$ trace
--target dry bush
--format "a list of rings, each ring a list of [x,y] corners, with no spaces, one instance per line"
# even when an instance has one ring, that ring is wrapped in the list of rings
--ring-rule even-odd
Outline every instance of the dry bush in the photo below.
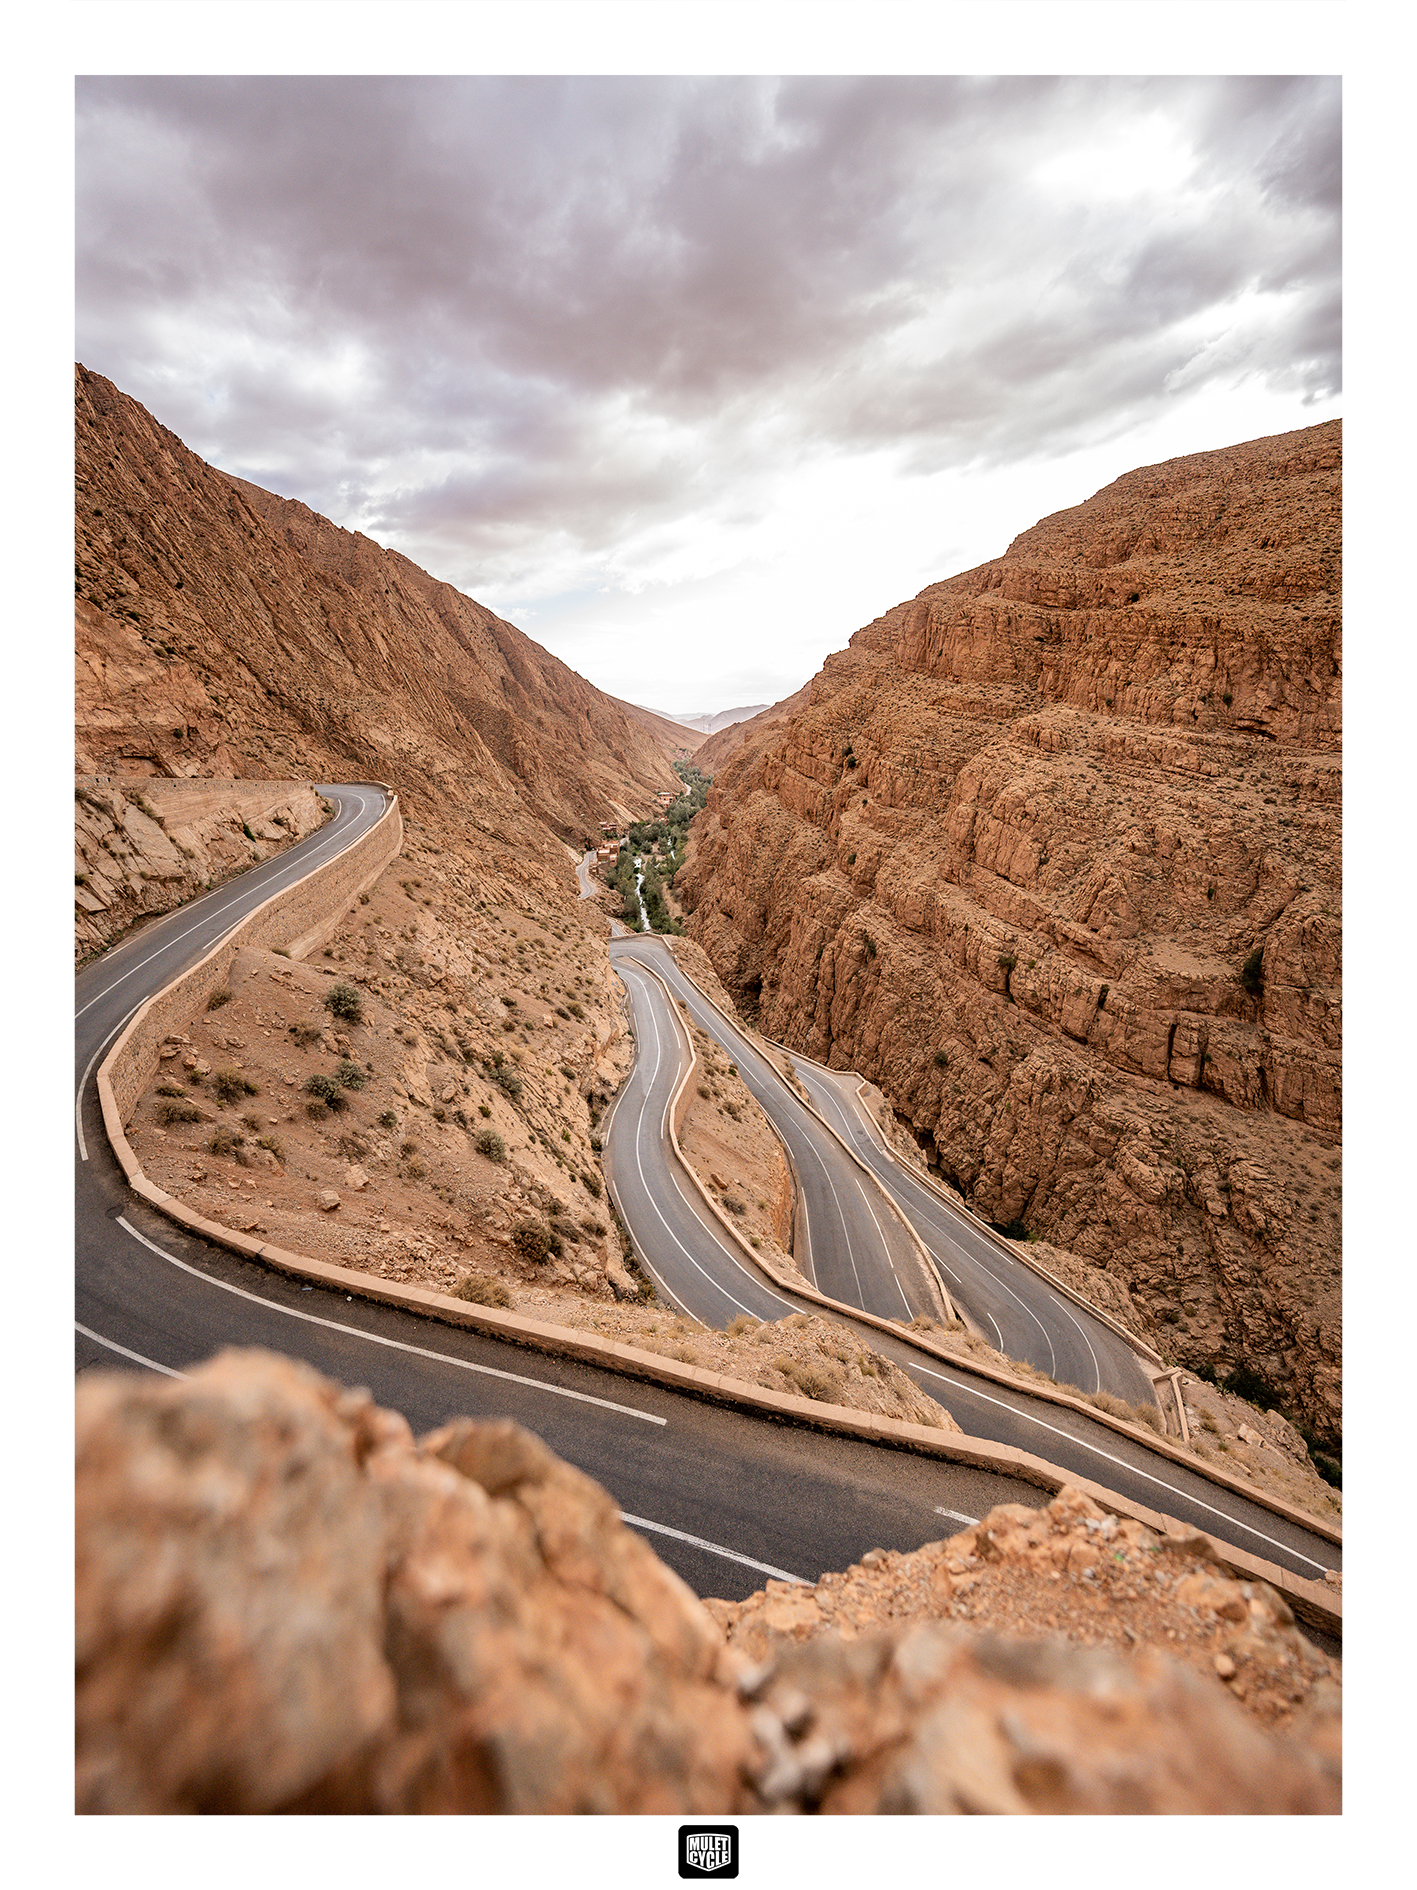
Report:
[[[511,1296],[504,1283],[494,1275],[470,1270],[454,1290],[453,1296],[468,1302],[499,1308],[510,1308],[513,1304]]]

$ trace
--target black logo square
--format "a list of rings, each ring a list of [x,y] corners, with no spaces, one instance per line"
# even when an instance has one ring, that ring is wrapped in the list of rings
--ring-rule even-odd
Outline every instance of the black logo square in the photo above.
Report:
[[[736,1878],[738,1874],[738,1828],[734,1825],[717,1826],[680,1826],[678,1837],[678,1870],[681,1878]]]

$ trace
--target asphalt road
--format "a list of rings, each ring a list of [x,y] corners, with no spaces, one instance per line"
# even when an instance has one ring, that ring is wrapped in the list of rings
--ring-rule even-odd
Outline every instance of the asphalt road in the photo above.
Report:
[[[1059,1381],[1087,1392],[1106,1390],[1131,1402],[1153,1403],[1152,1386],[1134,1351],[1115,1333],[998,1246],[987,1230],[966,1213],[952,1207],[885,1151],[879,1132],[858,1100],[856,1075],[826,1069],[801,1056],[794,1067],[817,1108],[908,1217],[943,1272],[953,1296],[995,1346],[1009,1357],[1028,1361]]]
[[[940,1317],[944,1303],[906,1228],[877,1184],[849,1162],[764,1056],[708,1002],[659,939],[638,935],[610,941],[611,962],[624,978],[629,964],[649,965],[670,986],[696,1024],[719,1042],[736,1064],[740,1078],[774,1123],[790,1154],[798,1184],[799,1202],[794,1257],[807,1278],[826,1296],[885,1318],[907,1321],[918,1315]],[[633,989],[634,1015],[639,1016],[639,998]]]
[[[363,1385],[422,1432],[455,1415],[513,1417],[611,1491],[627,1517],[698,1593],[741,1599],[771,1575],[809,1580],[852,1563],[873,1546],[908,1549],[956,1531],[1001,1500],[1040,1504],[1044,1493],[1023,1482],[754,1418],[605,1372],[291,1281],[178,1230],[131,1194],[106,1142],[92,1074],[101,1056],[142,1000],[208,951],[248,911],[359,836],[384,810],[377,787],[324,787],[339,812],[319,833],[223,887],[149,924],[80,972],[76,981],[75,1102],[76,1211],[75,1274],[76,1371],[103,1368],[182,1373],[226,1346],[259,1346],[302,1360],[341,1383]]]
[[[900,1365],[953,1415],[966,1434],[1021,1448],[1313,1580],[1342,1563],[1338,1547],[1093,1420],[1036,1397],[1004,1389],[961,1368],[925,1361],[917,1349],[874,1328],[858,1328],[868,1343]],[[671,1192],[689,1199],[666,1155],[668,1103],[688,1049],[681,1029],[675,1037],[661,991],[639,968],[650,963],[675,990],[696,1022],[733,1057],[753,1092],[783,1136],[807,1119],[821,1166],[852,1174],[855,1168],[806,1111],[779,1074],[700,992],[657,938],[635,935],[611,941],[611,959],[629,989],[637,1035],[638,1063],[609,1123],[607,1155],[615,1151],[610,1175],[618,1196],[632,1145],[648,1186],[621,1199],[621,1210],[640,1250],[658,1267],[666,1251],[663,1232],[641,1202]],[[1057,1358],[1088,1316],[1015,1262],[1019,1288],[1052,1324]],[[724,1253],[735,1271],[720,1276],[738,1301],[746,1301],[745,1265],[702,1214],[710,1239],[696,1251],[702,1274],[712,1277]],[[1121,1361],[1141,1380],[1132,1397],[1152,1395],[1130,1349],[1098,1321],[1091,1325],[1090,1357]],[[810,1093],[832,1093],[819,1066],[793,1061]],[[912,1188],[943,1216],[949,1213],[931,1192],[912,1183],[901,1188],[901,1208],[910,1209]],[[1006,1269],[1010,1261],[982,1237],[987,1266]],[[706,1296],[691,1305],[687,1288],[681,1304],[702,1318],[713,1306]],[[679,1221],[677,1240],[690,1247],[695,1216]],[[939,1226],[923,1219],[917,1223],[928,1244],[943,1237]],[[871,1140],[848,1115],[844,1125],[866,1145]],[[848,1293],[829,1294],[847,1304],[861,1304]],[[728,1317],[705,1317],[706,1324],[726,1325]],[[858,1222],[855,1238],[865,1246],[866,1231]],[[957,1246],[950,1245],[950,1257],[964,1264]],[[893,1168],[875,1149],[882,1171]]]
[[[363,1385],[421,1432],[456,1414],[514,1417],[603,1484],[663,1557],[701,1594],[746,1596],[769,1574],[809,1579],[857,1560],[869,1547],[910,1548],[953,1532],[999,1501],[1043,1502],[1043,1492],[1014,1479],[745,1416],[686,1396],[285,1279],[176,1229],[129,1193],[103,1133],[92,1074],[104,1050],[142,999],[208,950],[243,914],[373,825],[384,805],[377,787],[324,787],[339,812],[321,832],[218,890],[143,928],[79,974],[76,985],[76,1366],[182,1372],[226,1345],[259,1345],[303,1360],[342,1383]],[[978,1387],[942,1367],[934,1391],[973,1435],[1005,1437],[1152,1505],[1310,1576],[1341,1561],[1334,1548],[1071,1414]]]

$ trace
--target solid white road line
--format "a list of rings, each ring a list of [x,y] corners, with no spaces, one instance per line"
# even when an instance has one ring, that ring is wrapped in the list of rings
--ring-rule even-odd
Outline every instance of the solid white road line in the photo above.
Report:
[[[167,1367],[128,1349],[94,1332],[76,1321],[75,1330],[95,1343],[149,1370],[175,1378],[186,1378],[188,1374]]]
[[[936,1506],[933,1512],[948,1519],[957,1521],[966,1525],[975,1525],[979,1519],[957,1511],[947,1508]]]
[[[740,1553],[662,1524],[633,1516],[621,1510],[620,1519],[631,1526],[667,1536],[763,1573],[773,1578],[804,1586],[813,1585],[804,1578],[760,1562]]]
[[[76,1091],[75,1108],[75,1128],[81,1159],[87,1162],[88,1154],[81,1118],[81,1108],[84,1089],[98,1059],[109,1043],[126,1025],[134,1013],[130,1011],[108,1034],[90,1058]]]
[[[241,894],[250,888],[238,884],[233,898],[222,904],[207,908],[194,925],[166,940],[157,950],[122,973],[107,985],[75,1013],[76,1021],[136,972],[160,957],[173,946],[191,935],[221,913],[242,903]],[[340,839],[339,852],[355,841],[346,839],[346,829],[338,829],[338,814],[336,822],[337,831],[327,835],[321,846],[300,857],[301,872],[289,883],[293,884],[307,876],[331,839]],[[268,899],[285,888],[279,873],[274,875],[263,897]],[[231,925],[213,941],[212,949],[216,948],[239,920],[234,919]],[[367,800],[361,798],[359,808],[361,814],[367,805]],[[284,856],[271,856],[278,859]]]
[[[368,1343],[426,1358],[432,1361],[598,1407],[664,1427],[668,1420],[658,1415],[525,1376],[468,1361],[449,1354],[400,1341],[288,1307],[215,1278],[173,1256],[146,1237],[121,1215],[115,1223],[156,1255],[205,1284],[294,1319],[309,1323]]]
[[[1038,1418],[1021,1411],[1001,1399],[990,1397],[972,1385],[920,1365],[915,1368],[931,1377],[1008,1411],[1015,1417],[1064,1440],[1152,1484],[1184,1502],[1189,1502],[1258,1540],[1323,1572],[1327,1566],[1314,1561],[1289,1545],[1267,1535],[1229,1513],[1219,1509],[1110,1453]]]

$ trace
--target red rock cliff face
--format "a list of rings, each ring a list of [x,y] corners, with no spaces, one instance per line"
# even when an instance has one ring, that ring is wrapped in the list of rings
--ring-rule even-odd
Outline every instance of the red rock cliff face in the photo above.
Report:
[[[1321,1433],[1336,1433],[1340,1421],[1340,423],[1334,423],[1141,469],[1019,536],[1001,559],[929,588],[868,626],[813,679],[806,704],[785,723],[774,716],[718,776],[677,885],[721,977],[771,1035],[879,1083],[977,1211],[998,1223],[1017,1222],[1123,1277],[1164,1353],[1190,1365],[1249,1366]]]
[[[507,824],[530,817],[577,841],[613,808],[646,812],[651,793],[678,785],[655,740],[605,695],[489,610],[357,533],[345,532],[308,508],[216,471],[104,378],[76,369],[77,748],[79,773],[385,778],[430,811],[444,802],[473,800]]]

